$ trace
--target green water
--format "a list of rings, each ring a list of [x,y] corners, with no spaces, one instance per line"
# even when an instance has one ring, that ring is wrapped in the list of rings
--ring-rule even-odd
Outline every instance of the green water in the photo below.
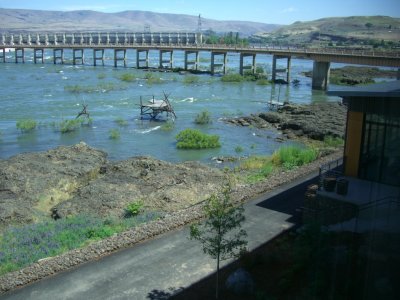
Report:
[[[128,68],[113,68],[112,51],[106,53],[106,66],[92,67],[91,51],[85,52],[86,64],[79,66],[52,64],[51,52],[45,52],[46,60],[44,64],[33,64],[33,52],[26,51],[26,63],[12,63],[14,54],[10,53],[7,59],[10,63],[0,63],[1,112],[0,117],[0,158],[7,158],[19,153],[46,150],[61,145],[70,145],[83,141],[89,145],[106,151],[111,159],[117,160],[139,155],[150,155],[160,159],[176,162],[190,160],[210,161],[211,157],[224,155],[245,156],[255,154],[269,154],[282,145],[274,140],[280,134],[274,131],[229,125],[222,122],[220,118],[246,115],[267,110],[266,102],[272,97],[297,103],[309,103],[313,101],[337,101],[339,98],[328,98],[323,92],[311,91],[311,79],[304,77],[300,72],[312,70],[312,61],[292,59],[292,79],[299,79],[301,83],[297,88],[291,85],[260,86],[253,82],[236,83],[222,83],[219,76],[199,75],[199,82],[192,84],[184,84],[185,75],[163,72],[153,72],[153,76],[161,79],[161,83],[150,83],[145,79],[147,71],[133,69],[135,55],[132,49],[128,54]],[[140,120],[139,98],[149,99],[153,96],[161,99],[164,91],[170,94],[169,98],[177,116],[173,131],[161,131],[162,121]],[[220,136],[222,148],[209,150],[177,150],[175,137],[177,133],[186,128],[196,128],[210,134],[216,134]],[[87,104],[93,123],[89,126],[84,126],[75,132],[63,134],[49,124],[66,119],[73,119],[81,111],[83,103]],[[29,118],[36,120],[41,125],[32,132],[22,134],[16,127],[16,121]],[[208,125],[197,125],[193,123],[197,114],[206,109],[211,113],[213,123]],[[256,63],[270,73],[272,57],[259,55]],[[229,69],[233,71],[239,64],[239,55],[229,55],[228,59]],[[118,78],[124,73],[132,73],[138,78],[132,82],[123,82]],[[174,66],[183,66],[183,52],[176,51],[174,55]],[[158,66],[158,52],[150,52],[150,66]],[[109,131],[116,127],[120,132],[120,138],[115,140],[109,138]],[[202,68],[208,68],[209,53],[201,53]],[[122,118],[129,122],[127,126],[121,127],[115,122],[115,118]],[[76,86],[86,91],[77,93],[67,89]],[[244,152],[236,153],[236,146],[241,146]]]

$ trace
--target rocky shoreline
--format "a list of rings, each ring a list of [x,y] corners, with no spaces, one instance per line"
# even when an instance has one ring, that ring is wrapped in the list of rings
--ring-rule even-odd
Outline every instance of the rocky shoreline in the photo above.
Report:
[[[191,206],[167,214],[162,218],[105,239],[91,244],[85,248],[73,250],[58,256],[43,259],[21,270],[5,274],[0,277],[0,294],[41,279],[54,274],[74,267],[80,264],[94,260],[153,237],[168,231],[176,229],[203,217],[202,212],[202,201]],[[341,150],[330,155],[321,158],[313,163],[292,170],[274,174],[264,181],[255,184],[237,185],[232,191],[232,199],[239,203],[252,199],[277,187],[303,177],[313,172],[317,171],[320,165],[338,158],[342,155]]]
[[[330,70],[330,82],[334,84],[343,85],[349,85],[368,84],[375,83],[374,78],[384,78],[395,79],[397,76],[397,71],[381,69],[377,67],[357,66],[345,66],[341,68],[334,68]],[[302,73],[308,77],[312,77],[312,71]]]
[[[72,146],[63,146],[43,152],[21,154],[6,160],[0,160],[0,231],[8,225],[25,224],[40,220],[64,218],[71,215],[84,214],[93,214],[102,217],[122,217],[127,204],[136,200],[143,201],[146,210],[164,212],[161,218],[93,243],[84,248],[72,250],[57,256],[43,259],[21,270],[8,273],[0,277],[0,294],[59,272],[96,259],[166,232],[175,229],[202,218],[202,204],[210,195],[221,192],[230,180],[230,175],[222,170],[214,168],[195,162],[188,162],[174,164],[149,157],[134,157],[126,160],[115,162],[108,161],[106,152],[92,148],[82,142]],[[275,112],[261,113],[246,117],[228,119],[224,121],[235,125],[282,130],[284,138],[306,137],[321,140],[327,135],[343,137],[346,113],[346,107],[338,103],[317,103],[310,105],[285,105]],[[310,164],[288,171],[282,171],[272,174],[264,181],[253,183],[236,182],[231,191],[231,198],[237,203],[242,203],[285,184],[317,171],[320,165],[343,156],[341,151],[337,151],[332,154],[322,157]]]
[[[345,127],[346,121],[347,107],[341,103],[335,102],[318,102],[308,105],[286,104],[274,111],[264,112],[243,117],[233,118],[224,118],[224,122],[239,126],[252,126],[257,128],[272,129],[276,129],[282,132],[282,139],[290,139],[303,137],[316,140],[322,140],[327,136],[344,138]]]

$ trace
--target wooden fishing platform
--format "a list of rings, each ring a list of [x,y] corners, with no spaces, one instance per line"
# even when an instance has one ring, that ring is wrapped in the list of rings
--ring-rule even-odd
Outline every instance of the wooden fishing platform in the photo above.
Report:
[[[164,95],[164,99],[155,99],[154,96],[149,100],[147,102],[143,102],[142,95],[140,98],[140,104],[141,116],[148,116],[153,119],[155,119],[161,114],[166,113],[167,117],[168,118],[171,114],[176,119],[176,115],[172,106],[169,100],[168,99],[169,94],[168,96],[165,92]]]

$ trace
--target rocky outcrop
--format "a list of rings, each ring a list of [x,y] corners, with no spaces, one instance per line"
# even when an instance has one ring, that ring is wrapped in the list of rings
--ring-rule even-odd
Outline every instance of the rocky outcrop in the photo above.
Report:
[[[103,216],[108,215],[121,216],[129,202],[141,200],[148,209],[167,212],[175,211],[203,201],[212,194],[218,191],[227,179],[226,175],[221,171],[193,162],[188,162],[180,164],[173,164],[148,157],[137,157],[117,162],[111,162],[106,159],[106,153],[92,148],[83,143],[72,146],[64,146],[44,152],[21,154],[0,162],[0,229],[10,223],[17,224],[27,223],[36,220],[51,217],[58,218],[83,213],[89,213]]]
[[[334,102],[323,102],[307,105],[303,105],[287,104],[283,106],[276,111],[270,111],[252,115],[248,117],[226,119],[223,121],[233,124],[243,126],[253,126],[259,128],[275,128],[282,131],[287,138],[300,137],[305,137],[318,140],[323,140],[325,136],[344,137],[347,107],[342,104]]]
[[[85,185],[98,176],[100,168],[106,163],[106,153],[89,147],[84,143],[80,143],[76,145],[67,147],[63,146],[44,152],[20,154],[9,159],[0,161],[0,228],[10,223],[25,223],[49,214],[49,209],[58,203],[69,199],[78,188]]]
[[[180,164],[174,164],[148,157],[136,157],[119,162],[107,164],[102,170],[103,174],[86,185],[77,190],[74,196],[54,207],[60,217],[82,213],[89,213],[104,216],[112,214],[121,216],[129,203],[133,201],[142,201],[147,209],[170,212],[185,208],[203,201],[213,194],[218,192],[226,181],[226,175],[220,171],[195,162],[187,162]]]

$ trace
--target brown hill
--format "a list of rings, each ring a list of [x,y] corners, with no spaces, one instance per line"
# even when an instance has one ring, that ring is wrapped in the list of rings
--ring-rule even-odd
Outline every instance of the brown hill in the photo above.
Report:
[[[1,31],[6,32],[37,31],[110,31],[143,31],[146,26],[149,26],[151,31],[196,31],[198,27],[198,16],[175,14],[157,13],[145,11],[127,11],[116,13],[105,13],[93,11],[70,11],[66,12],[56,11],[31,10],[17,9],[0,9]],[[202,29],[206,30],[210,29],[216,32],[240,32],[240,34],[245,36],[260,32],[269,32],[279,27],[278,25],[241,21],[220,21],[202,18]]]

